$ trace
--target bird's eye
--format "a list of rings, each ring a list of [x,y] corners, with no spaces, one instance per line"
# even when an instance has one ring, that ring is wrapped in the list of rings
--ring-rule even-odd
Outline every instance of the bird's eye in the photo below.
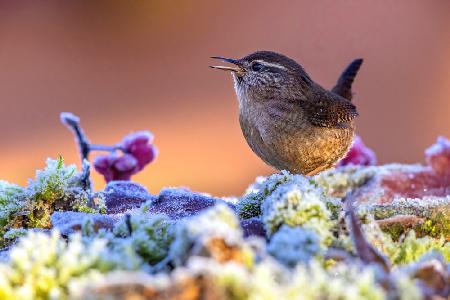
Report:
[[[251,67],[253,71],[261,71],[263,69],[263,65],[259,63],[253,63]]]

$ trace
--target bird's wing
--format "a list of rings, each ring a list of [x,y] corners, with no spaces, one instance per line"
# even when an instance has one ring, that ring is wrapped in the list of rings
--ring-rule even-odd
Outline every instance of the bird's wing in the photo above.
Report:
[[[298,102],[304,112],[307,119],[314,125],[322,127],[339,128],[346,127],[347,123],[354,119],[358,114],[355,106],[349,101],[341,97],[328,92],[322,92],[313,95],[312,100],[299,100]]]
[[[353,96],[352,89],[352,84],[357,73],[363,63],[363,59],[354,59],[347,67],[341,75],[338,80],[335,86],[331,91],[349,100],[351,100]]]

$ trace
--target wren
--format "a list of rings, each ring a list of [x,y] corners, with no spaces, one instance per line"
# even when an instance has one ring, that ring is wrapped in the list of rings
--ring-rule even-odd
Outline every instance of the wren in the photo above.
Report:
[[[293,173],[308,175],[313,175],[332,167],[338,161],[344,157],[352,143],[355,129],[354,118],[358,115],[355,105],[351,103],[352,94],[351,85],[363,61],[357,58],[347,67],[338,80],[336,85],[330,92],[312,80],[301,65],[286,56],[270,51],[257,51],[242,58],[236,59],[220,57],[212,57],[232,64],[234,66],[210,66],[214,68],[231,72],[234,80],[234,85],[239,104],[239,119],[241,128],[247,142],[253,151],[267,164],[279,170],[287,170]]]

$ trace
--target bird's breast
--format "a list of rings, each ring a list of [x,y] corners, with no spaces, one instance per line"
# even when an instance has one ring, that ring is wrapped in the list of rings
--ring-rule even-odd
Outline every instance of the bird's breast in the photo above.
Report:
[[[353,122],[348,123],[348,126],[343,128],[330,128],[314,126],[304,119],[301,112],[291,112],[287,114],[283,114],[281,110],[263,110],[257,107],[249,107],[244,104],[240,109],[240,123],[243,134],[250,147],[263,161],[279,170],[285,169],[295,173],[307,174],[314,170],[323,166],[330,167],[345,155],[352,142],[353,136]]]

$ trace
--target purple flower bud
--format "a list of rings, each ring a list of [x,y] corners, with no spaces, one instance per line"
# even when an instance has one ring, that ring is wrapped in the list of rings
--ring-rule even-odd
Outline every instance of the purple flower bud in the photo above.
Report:
[[[365,146],[362,140],[359,136],[355,136],[353,144],[347,154],[342,160],[338,162],[338,166],[353,165],[362,165],[367,166],[376,164],[376,156],[373,150]]]
[[[108,155],[103,155],[97,156],[94,160],[94,167],[98,172],[104,176],[106,182],[114,180],[130,180],[131,176],[139,171],[138,163],[136,159],[130,154],[125,154],[121,157],[114,153],[113,153]]]
[[[125,152],[132,155],[137,161],[138,169],[139,171],[143,169],[147,164],[153,161],[157,154],[157,150],[155,146],[151,144],[153,141],[153,135],[148,131],[139,131],[128,135],[124,138],[122,142],[122,146]]]
[[[106,182],[113,180],[113,172],[112,167],[114,159],[115,158],[111,155],[100,155],[96,157],[95,157],[93,162],[95,170],[104,176]]]

